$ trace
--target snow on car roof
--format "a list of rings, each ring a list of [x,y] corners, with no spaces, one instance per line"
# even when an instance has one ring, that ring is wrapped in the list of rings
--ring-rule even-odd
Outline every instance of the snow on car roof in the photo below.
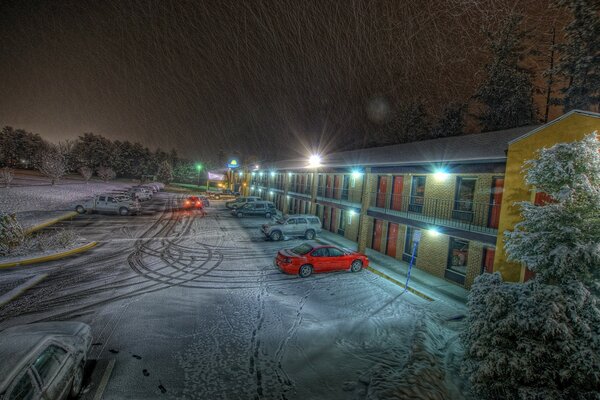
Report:
[[[52,322],[35,323],[8,328],[0,333],[0,369],[0,393],[4,392],[10,384],[15,375],[22,370],[24,363],[28,361],[45,341],[54,336],[66,335],[73,336],[80,332],[87,325],[80,322],[71,322],[56,321]]]

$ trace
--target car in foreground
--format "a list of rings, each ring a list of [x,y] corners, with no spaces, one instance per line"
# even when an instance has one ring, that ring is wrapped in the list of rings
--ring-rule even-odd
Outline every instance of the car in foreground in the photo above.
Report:
[[[242,197],[239,197],[232,201],[225,202],[225,206],[230,209],[233,209],[241,207],[248,203],[249,203],[262,200],[260,199],[262,198],[255,196],[246,196]]]
[[[301,277],[307,277],[315,273],[320,273],[344,270],[354,272],[358,272],[368,267],[369,261],[366,255],[358,252],[329,245],[322,245],[314,246],[308,243],[304,243],[292,249],[283,249],[278,252],[275,261],[275,265],[282,271],[289,274],[299,275]]]
[[[34,399],[55,400],[78,396],[82,388],[84,369],[92,339],[91,329],[89,325],[81,322],[65,321],[53,321],[16,326],[6,329],[0,333],[0,399],[6,400],[21,399]]]
[[[208,197],[203,195],[199,195],[197,196],[203,203],[204,207],[208,207],[210,206],[210,202]]]
[[[139,202],[122,195],[105,194],[101,194],[93,197],[93,198],[76,205],[75,209],[80,215],[89,212],[97,212],[116,213],[123,216],[128,215],[137,214],[141,211]]]
[[[235,216],[241,218],[247,216],[262,216],[267,218],[271,218],[272,216],[277,215],[277,210],[273,202],[267,201],[257,201],[248,203],[241,207],[233,209],[231,213]]]
[[[289,215],[285,217],[276,219],[271,223],[262,225],[261,230],[264,235],[269,239],[276,241],[281,240],[287,236],[305,237],[308,241],[314,239],[316,235],[321,232],[321,222],[318,217],[311,215]]]

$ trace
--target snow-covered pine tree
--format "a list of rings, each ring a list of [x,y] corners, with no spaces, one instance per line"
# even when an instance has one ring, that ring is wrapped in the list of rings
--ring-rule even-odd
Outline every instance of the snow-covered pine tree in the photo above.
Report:
[[[596,0],[557,0],[558,5],[566,8],[571,14],[573,19],[565,28],[565,42],[557,45],[556,47],[560,55],[560,60],[553,72],[564,79],[566,86],[562,90],[563,98],[558,100],[563,104],[565,112],[574,109],[591,110],[600,106],[600,3]]]
[[[516,225],[515,231],[506,233],[506,250],[511,260],[521,262],[537,273],[533,279],[523,284],[503,283],[500,274],[484,274],[476,279],[469,296],[468,328],[463,335],[466,359],[463,371],[468,375],[474,394],[480,399],[600,399],[600,304],[587,285],[595,283],[600,263],[600,144],[595,133],[581,141],[557,145],[539,152],[539,158],[527,163],[526,181],[554,198],[552,202],[542,205],[522,204],[524,221]]]
[[[519,64],[524,54],[521,43],[525,35],[520,29],[522,17],[517,15],[510,15],[498,32],[488,34],[492,59],[486,67],[486,78],[479,87],[475,97],[483,106],[482,114],[478,117],[483,131],[490,131],[528,125],[535,122],[535,111],[532,98],[533,88],[531,81],[531,74]]]
[[[169,183],[173,180],[173,169],[169,161],[165,160],[159,164],[159,166],[157,174],[157,179],[160,181],[168,184]]]

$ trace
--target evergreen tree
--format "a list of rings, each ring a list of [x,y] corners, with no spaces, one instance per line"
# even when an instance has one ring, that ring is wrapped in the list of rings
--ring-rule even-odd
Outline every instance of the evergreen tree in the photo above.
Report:
[[[84,165],[96,170],[101,166],[112,166],[115,155],[114,147],[111,141],[103,136],[90,133],[85,133],[79,137],[73,148],[73,155],[76,169]]]
[[[170,163],[166,160],[165,160],[160,163],[157,173],[157,179],[161,182],[163,182],[167,184],[173,181],[173,169]]]
[[[434,127],[431,132],[431,137],[435,138],[442,137],[457,136],[463,134],[464,128],[464,115],[466,107],[464,104],[458,104],[454,103],[448,105],[444,110],[443,114]]]
[[[539,152],[539,159],[527,163],[526,182],[551,196],[553,200],[545,205],[522,203],[523,221],[515,226],[515,231],[506,233],[505,247],[510,260],[520,262],[537,273],[533,279],[523,284],[503,283],[499,274],[484,274],[477,278],[469,296],[469,328],[463,336],[466,349],[466,362],[463,366],[478,399],[600,399],[600,304],[589,288],[597,286],[600,261],[600,145],[595,133],[578,142],[557,145]]]
[[[379,146],[410,142],[423,139],[428,138],[430,130],[429,117],[423,104],[419,102],[414,102],[399,105],[395,110],[391,112],[390,120],[386,122],[383,126],[375,131],[373,144]]]
[[[45,148],[45,143],[40,135],[36,134],[20,129],[14,129],[9,126],[5,126],[0,133],[0,166],[16,167],[21,168],[30,168],[34,166],[37,155]]]
[[[524,54],[522,47],[522,41],[526,35],[520,30],[521,16],[511,15],[497,32],[489,35],[490,47],[492,55],[492,60],[486,67],[486,78],[477,91],[475,97],[483,106],[483,113],[478,117],[483,131],[491,131],[528,125],[535,122],[534,117],[535,111],[532,96],[533,89],[530,73],[519,64]]]
[[[565,7],[572,15],[573,19],[565,28],[565,42],[556,46],[560,54],[560,60],[554,71],[559,76],[566,80],[566,87],[562,89],[563,98],[557,101],[562,103],[565,112],[575,109],[590,110],[594,107],[598,108],[600,101],[600,3],[596,0],[558,0],[558,4]]]

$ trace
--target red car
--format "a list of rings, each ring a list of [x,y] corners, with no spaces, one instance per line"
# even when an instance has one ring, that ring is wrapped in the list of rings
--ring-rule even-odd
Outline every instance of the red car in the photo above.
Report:
[[[183,208],[186,209],[199,209],[203,208],[203,202],[199,197],[195,196],[190,196],[183,201]]]
[[[313,246],[307,243],[304,243],[292,249],[284,249],[279,251],[276,257],[275,262],[276,266],[284,272],[291,274],[297,274],[301,277],[307,277],[313,273],[318,273],[342,270],[348,270],[352,272],[357,272],[368,266],[368,259],[366,255],[350,250],[327,245]]]

